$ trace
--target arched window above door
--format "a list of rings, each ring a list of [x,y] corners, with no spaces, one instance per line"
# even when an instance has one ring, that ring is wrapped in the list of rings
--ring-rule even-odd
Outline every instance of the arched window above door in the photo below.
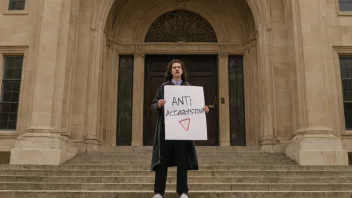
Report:
[[[156,19],[149,29],[147,33],[145,38],[145,42],[217,42],[217,38],[215,32],[213,28],[209,22],[199,15],[193,12],[181,10],[177,10],[165,14]]]

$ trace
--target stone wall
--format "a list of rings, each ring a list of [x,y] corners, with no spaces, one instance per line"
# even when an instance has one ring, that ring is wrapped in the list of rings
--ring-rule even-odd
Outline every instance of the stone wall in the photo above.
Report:
[[[264,152],[285,152],[285,146],[290,142],[300,141],[304,135],[311,134],[317,135],[315,140],[331,139],[341,151],[352,151],[352,131],[344,130],[344,119],[338,54],[352,54],[352,14],[339,11],[337,0],[312,1],[298,0],[275,0],[263,1],[251,0],[233,1],[229,0],[215,1],[175,1],[143,3],[137,0],[80,0],[27,0],[25,11],[7,11],[6,0],[0,0],[0,51],[1,55],[14,54],[25,54],[23,69],[17,130],[0,132],[0,151],[9,151],[16,147],[15,138],[26,133],[34,133],[26,136],[31,142],[35,136],[40,141],[41,134],[47,134],[47,138],[57,138],[58,148],[73,153],[71,148],[61,148],[62,142],[70,142],[66,145],[75,144],[79,151],[95,150],[101,145],[115,146],[116,132],[116,108],[117,94],[112,91],[117,89],[118,54],[134,54],[139,68],[135,75],[134,113],[132,138],[134,145],[142,145],[142,127],[143,120],[139,118],[143,113],[140,108],[143,102],[143,55],[147,53],[161,54],[166,53],[219,54],[220,80],[219,92],[228,100],[226,73],[227,55],[243,54],[245,62],[246,112],[247,145],[261,145]],[[143,43],[145,35],[151,23],[161,15],[176,8],[189,10],[198,13],[210,22],[218,35],[218,45],[203,44],[147,45]],[[228,145],[229,138],[228,105],[220,106],[220,135],[221,145]],[[17,150],[31,149],[29,143],[25,148],[19,142]],[[317,143],[313,150],[322,151],[323,146]],[[299,149],[293,146],[289,153],[294,153]]]

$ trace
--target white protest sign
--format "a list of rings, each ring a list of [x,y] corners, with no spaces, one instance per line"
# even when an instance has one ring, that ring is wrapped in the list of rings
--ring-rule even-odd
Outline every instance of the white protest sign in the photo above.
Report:
[[[164,88],[164,99],[166,102],[164,106],[165,126],[165,140],[207,140],[207,130],[206,117],[203,108],[205,104],[204,100],[204,96],[203,87],[195,86],[184,86],[166,85]]]

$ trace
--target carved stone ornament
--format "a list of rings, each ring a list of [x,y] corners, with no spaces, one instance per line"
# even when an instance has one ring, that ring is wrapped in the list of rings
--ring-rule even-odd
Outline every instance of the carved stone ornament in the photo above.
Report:
[[[228,53],[224,52],[219,52],[218,55],[220,58],[227,58],[228,57]]]
[[[144,58],[145,56],[146,55],[142,52],[139,51],[134,53],[134,57],[139,58]]]
[[[149,29],[145,38],[145,42],[217,42],[217,38],[214,30],[210,23],[203,18],[199,15],[189,11],[179,10],[167,13],[161,16],[153,23]]]

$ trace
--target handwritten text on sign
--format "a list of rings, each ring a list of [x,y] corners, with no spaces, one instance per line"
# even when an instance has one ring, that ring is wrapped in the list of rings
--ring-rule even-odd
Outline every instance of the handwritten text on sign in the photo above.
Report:
[[[193,86],[176,86],[168,85],[164,87],[164,95],[166,102],[164,106],[165,126],[165,139],[170,140],[207,140],[207,136],[206,119],[205,113],[203,109],[204,105],[204,96],[203,87]]]

